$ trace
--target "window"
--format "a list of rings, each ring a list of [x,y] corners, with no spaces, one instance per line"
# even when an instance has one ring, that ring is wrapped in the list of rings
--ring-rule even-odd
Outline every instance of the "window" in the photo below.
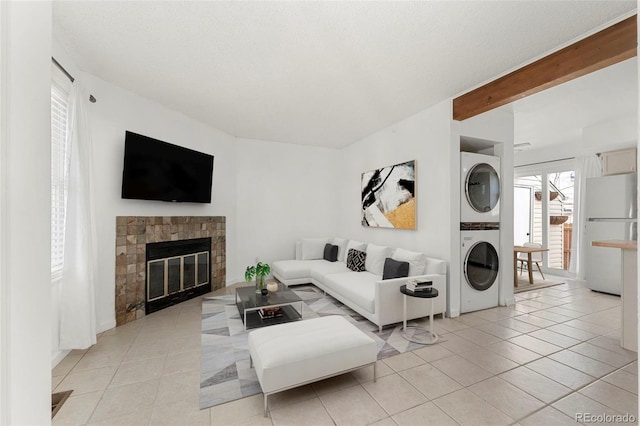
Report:
[[[52,281],[60,278],[63,269],[66,203],[66,199],[68,184],[67,173],[68,157],[67,134],[68,108],[68,80],[59,82],[57,80],[55,71],[59,71],[54,68],[54,79],[51,90],[51,217],[51,263]]]

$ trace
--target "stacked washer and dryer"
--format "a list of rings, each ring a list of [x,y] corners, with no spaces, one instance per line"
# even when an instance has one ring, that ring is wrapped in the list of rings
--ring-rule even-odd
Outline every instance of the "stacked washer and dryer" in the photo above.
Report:
[[[499,306],[499,252],[500,192],[501,188],[500,175],[500,158],[476,153],[461,152],[461,222],[460,226],[462,271],[461,288],[461,313],[470,312]]]

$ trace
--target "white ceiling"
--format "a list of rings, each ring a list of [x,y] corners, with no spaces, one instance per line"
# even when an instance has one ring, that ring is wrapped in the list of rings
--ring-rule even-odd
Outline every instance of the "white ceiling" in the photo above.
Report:
[[[636,1],[520,1],[314,2],[100,1],[54,1],[54,38],[71,52],[80,69],[239,137],[332,147],[342,147],[446,99],[455,96],[624,16],[635,9]]]
[[[524,149],[538,149],[547,146],[582,140],[582,129],[617,118],[638,117],[638,76],[637,57],[622,62],[520,100],[504,107],[514,113],[514,123],[515,143],[531,143],[530,147]]]

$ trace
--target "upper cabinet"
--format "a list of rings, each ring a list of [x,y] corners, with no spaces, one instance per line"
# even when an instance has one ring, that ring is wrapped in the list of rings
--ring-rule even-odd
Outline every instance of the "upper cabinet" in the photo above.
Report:
[[[601,154],[602,168],[602,175],[611,175],[629,173],[633,173],[637,171],[637,148],[629,148],[627,149],[605,152]]]

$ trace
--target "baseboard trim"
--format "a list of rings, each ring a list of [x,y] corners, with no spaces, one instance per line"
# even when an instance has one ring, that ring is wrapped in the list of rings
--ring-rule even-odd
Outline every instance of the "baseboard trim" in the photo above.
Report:
[[[245,281],[244,277],[240,278],[241,277],[235,277],[237,278],[227,279],[225,286],[230,286],[236,283],[243,282]]]
[[[101,333],[108,330],[112,329],[116,327],[116,321],[117,320],[113,319],[111,320],[105,321],[99,324],[97,331],[97,333]]]
[[[502,306],[510,306],[515,304],[515,297],[509,297],[511,298],[507,298],[504,305]]]
[[[51,365],[52,370],[72,351],[70,350],[61,350],[63,351],[59,351],[52,356]]]

